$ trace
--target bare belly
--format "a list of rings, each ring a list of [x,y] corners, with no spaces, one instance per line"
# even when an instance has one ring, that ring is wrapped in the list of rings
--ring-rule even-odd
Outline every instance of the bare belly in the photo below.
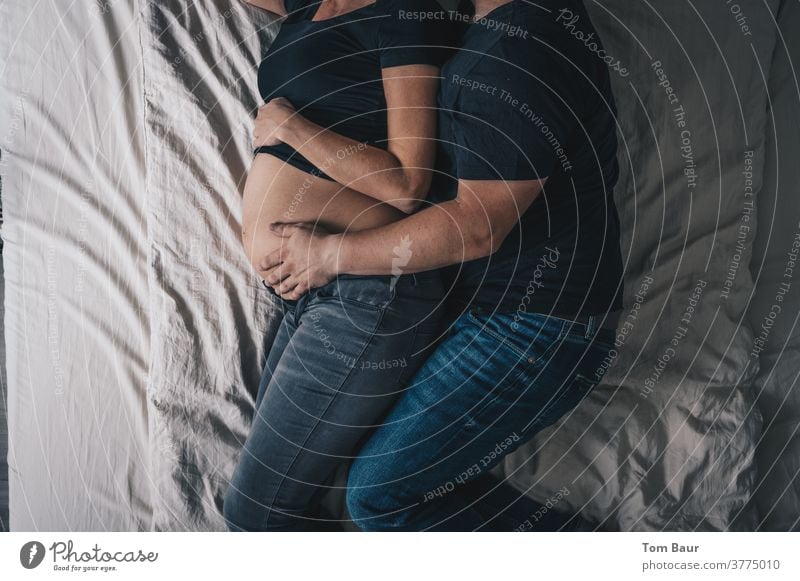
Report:
[[[315,223],[331,232],[339,233],[349,230],[362,230],[381,226],[401,219],[405,214],[391,206],[344,187],[337,183],[314,176],[292,166],[269,154],[258,154],[252,163],[245,186],[243,198],[243,244],[252,264],[256,264],[260,258],[278,248],[281,240],[270,231],[270,224],[274,222],[304,222]]]

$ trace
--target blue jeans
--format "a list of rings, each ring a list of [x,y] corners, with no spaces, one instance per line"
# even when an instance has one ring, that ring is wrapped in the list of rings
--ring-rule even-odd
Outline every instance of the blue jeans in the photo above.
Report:
[[[229,531],[314,530],[323,528],[313,502],[336,469],[354,458],[360,446],[400,396],[405,385],[433,350],[440,327],[444,289],[439,273],[433,272],[393,277],[385,276],[363,277],[345,275],[295,301],[283,301],[286,312],[269,353],[255,403],[255,417],[223,503],[223,513]]]
[[[536,514],[547,513],[547,518],[537,520],[536,530],[560,530],[571,517],[554,511],[541,511],[541,506],[488,473],[510,452],[574,408],[598,381],[596,374],[614,345],[614,330],[597,327],[597,317],[583,324],[537,314],[481,314],[473,312],[459,316],[446,338],[412,380],[407,391],[362,449],[350,470],[346,503],[353,521],[363,530],[390,531],[447,530],[451,531],[516,530]]]

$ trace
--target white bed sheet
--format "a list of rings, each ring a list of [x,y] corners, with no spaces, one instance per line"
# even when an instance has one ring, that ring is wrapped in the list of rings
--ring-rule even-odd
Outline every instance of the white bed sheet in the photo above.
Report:
[[[152,522],[152,493],[145,393],[149,359],[150,314],[147,259],[148,242],[145,211],[142,67],[136,8],[134,2],[34,2],[6,0],[0,3],[0,138],[4,208],[5,332],[9,394],[10,528],[14,531],[45,530],[147,530]]]
[[[261,55],[278,28],[267,26],[273,16],[238,2],[145,2],[142,6],[147,138],[147,177],[152,284],[151,288],[152,350],[148,398],[154,486],[154,530],[225,530],[221,514],[222,500],[248,430],[265,351],[279,323],[278,310],[247,261],[240,240],[240,199],[251,155],[252,118],[258,105],[256,72]]]

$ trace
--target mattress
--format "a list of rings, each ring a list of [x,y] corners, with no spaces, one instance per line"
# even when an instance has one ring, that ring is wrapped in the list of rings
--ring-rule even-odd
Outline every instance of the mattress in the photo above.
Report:
[[[224,530],[220,505],[250,424],[261,365],[278,321],[278,310],[249,267],[239,244],[239,202],[250,157],[250,121],[259,103],[255,69],[278,29],[273,17],[237,1],[137,0],[46,7],[8,0],[0,6],[2,176],[4,193],[5,334],[8,356],[12,530]],[[785,519],[765,520],[762,509],[778,498],[797,514],[797,495],[783,493],[800,454],[794,447],[765,463],[781,473],[783,484],[766,485],[758,472],[763,459],[793,432],[791,411],[783,420],[769,401],[785,396],[798,351],[774,365],[753,354],[759,318],[752,306],[765,278],[751,267],[751,248],[765,211],[759,199],[769,159],[770,118],[771,70],[779,39],[775,23],[778,1],[740,0],[748,30],[724,2],[587,0],[586,4],[609,53],[625,65],[628,75],[611,72],[619,111],[621,178],[615,194],[623,222],[627,293],[617,356],[601,371],[603,382],[575,411],[508,457],[498,471],[529,496],[580,513],[612,530],[735,530],[792,525]],[[764,372],[769,366],[784,370],[776,381]]]

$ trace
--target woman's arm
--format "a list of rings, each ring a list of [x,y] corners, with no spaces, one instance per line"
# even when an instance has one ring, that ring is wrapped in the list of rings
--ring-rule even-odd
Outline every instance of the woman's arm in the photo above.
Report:
[[[382,75],[387,107],[388,140],[386,149],[370,146],[346,137],[313,123],[295,111],[285,99],[277,99],[262,107],[256,125],[256,146],[280,141],[289,145],[333,179],[349,188],[389,204],[407,213],[413,213],[427,196],[431,181],[436,149],[436,101],[439,83],[439,70],[436,66],[415,64],[384,68]]]
[[[286,16],[287,12],[285,7],[284,0],[242,0],[246,3],[256,7],[276,14],[280,16]]]

